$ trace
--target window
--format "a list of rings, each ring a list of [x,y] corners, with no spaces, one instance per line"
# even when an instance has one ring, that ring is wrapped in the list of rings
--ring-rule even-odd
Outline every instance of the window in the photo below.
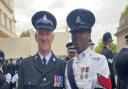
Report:
[[[7,29],[10,30],[10,21],[9,23],[10,19],[10,18],[7,17]]]
[[[5,13],[4,16],[4,26],[7,26],[7,17]]]
[[[2,22],[2,10],[0,8],[0,25]]]
[[[10,18],[9,20],[9,28],[11,32],[12,30],[12,22]]]

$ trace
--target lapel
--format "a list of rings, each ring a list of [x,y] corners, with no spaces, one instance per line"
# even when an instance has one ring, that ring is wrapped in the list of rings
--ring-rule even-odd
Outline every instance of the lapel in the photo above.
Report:
[[[34,64],[35,68],[40,72],[43,74],[42,75],[48,74],[50,72],[55,70],[56,68],[55,69],[56,65],[56,62],[57,64],[56,60],[57,62],[56,57],[52,52],[52,55],[46,67],[43,65],[40,57],[38,53],[37,52],[34,56],[34,58],[33,59],[35,60],[33,60]]]
[[[37,52],[34,56],[34,61],[33,59],[34,65],[35,67],[38,71],[43,73],[44,71],[43,72],[44,66],[45,65],[43,65],[40,57],[38,53]]]
[[[53,53],[52,51],[52,55],[46,67],[46,74],[50,72],[55,70],[56,68],[56,64],[57,62],[56,57]]]

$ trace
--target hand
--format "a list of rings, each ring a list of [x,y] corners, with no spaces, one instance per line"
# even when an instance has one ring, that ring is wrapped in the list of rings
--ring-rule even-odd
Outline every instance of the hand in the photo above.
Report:
[[[10,73],[7,73],[6,78],[5,76],[6,82],[10,83],[12,77]]]
[[[18,74],[16,74],[12,77],[11,82],[14,83],[18,80],[18,77],[19,79]]]

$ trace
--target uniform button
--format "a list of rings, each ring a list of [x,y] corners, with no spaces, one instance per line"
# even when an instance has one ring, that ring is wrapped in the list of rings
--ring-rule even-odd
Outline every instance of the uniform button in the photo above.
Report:
[[[48,79],[44,78],[43,77],[43,81],[46,81]]]
[[[82,57],[85,57],[85,54],[83,52]]]

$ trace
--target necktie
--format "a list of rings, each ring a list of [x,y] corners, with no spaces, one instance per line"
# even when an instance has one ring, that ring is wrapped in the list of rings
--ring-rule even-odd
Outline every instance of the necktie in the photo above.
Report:
[[[43,58],[43,63],[46,67],[46,58]]]

